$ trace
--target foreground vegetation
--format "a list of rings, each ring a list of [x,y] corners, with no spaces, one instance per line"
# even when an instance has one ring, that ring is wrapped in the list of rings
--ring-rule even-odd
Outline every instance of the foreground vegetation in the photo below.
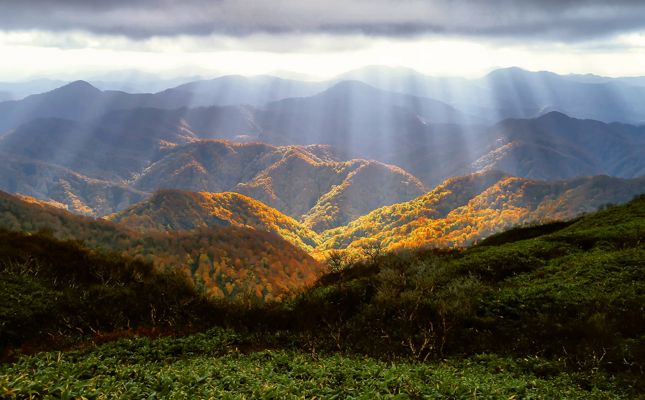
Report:
[[[246,354],[239,349],[244,345],[244,338],[229,331],[213,330],[206,333],[179,339],[161,339],[154,341],[145,338],[129,339],[103,345],[95,349],[63,353],[51,352],[23,358],[15,364],[0,366],[0,397],[35,398],[170,398],[183,399],[206,398],[251,398],[274,399],[303,398],[353,398],[372,399],[381,398],[484,399],[547,398],[570,399],[612,399],[629,398],[630,392],[603,374],[563,373],[561,362],[532,358],[514,360],[493,355],[481,355],[467,359],[430,363],[399,362],[389,363],[371,358],[333,354],[318,356],[287,349],[253,351]]]
[[[361,262],[349,262],[340,256],[333,259],[335,272],[323,276],[314,287],[287,301],[271,303],[254,298],[251,292],[232,303],[209,300],[181,275],[155,270],[151,265],[112,254],[87,250],[78,242],[61,242],[44,234],[30,235],[2,231],[0,283],[0,340],[6,352],[18,356],[28,342],[52,337],[77,338],[82,345],[79,351],[21,356],[0,370],[0,384],[5,396],[96,397],[107,392],[133,397],[152,396],[185,398],[234,394],[243,397],[372,397],[387,396],[446,398],[635,398],[645,393],[645,208],[645,195],[627,203],[570,222],[520,228],[493,237],[465,251],[422,250],[382,254],[376,248]],[[180,335],[214,326],[221,327],[193,336],[157,339],[128,339],[93,347],[100,332],[149,333],[151,327],[164,334]]]
[[[142,328],[170,330],[180,327],[185,331],[204,328],[206,324],[205,317],[212,309],[212,303],[195,292],[195,288],[182,274],[175,271],[156,271],[152,264],[125,257],[115,253],[103,253],[89,250],[77,242],[61,242],[44,233],[31,235],[0,230],[0,347],[9,351],[15,347],[28,346],[57,345],[63,346],[89,335],[100,336],[102,332],[110,332]]]

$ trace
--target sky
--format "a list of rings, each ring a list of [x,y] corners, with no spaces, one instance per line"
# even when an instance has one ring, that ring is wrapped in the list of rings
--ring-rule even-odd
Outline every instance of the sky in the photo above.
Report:
[[[645,76],[645,1],[641,0],[342,0],[110,0],[0,0],[0,82],[44,77],[66,79],[90,77],[117,71],[137,71],[155,74],[162,77],[271,74],[308,79],[325,79],[346,71],[368,65],[405,66],[430,75],[477,77],[499,67],[517,66],[531,70],[547,70],[560,73],[591,73],[608,76]]]

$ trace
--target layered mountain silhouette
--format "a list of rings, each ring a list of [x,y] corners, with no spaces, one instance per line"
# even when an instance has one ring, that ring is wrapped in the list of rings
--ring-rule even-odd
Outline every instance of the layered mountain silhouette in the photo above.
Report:
[[[156,93],[138,93],[134,94],[113,90],[102,91],[85,81],[75,81],[41,94],[34,94],[23,99],[0,102],[0,133],[13,128],[23,123],[36,118],[59,118],[86,121],[95,119],[108,112],[138,108],[157,108],[169,110],[184,108],[196,108],[206,106],[231,106],[244,105],[261,106],[268,102],[291,97],[313,95],[328,87],[331,83],[301,82],[266,76],[252,77],[226,76],[211,80],[197,81],[188,83]]]
[[[31,119],[42,117],[51,117],[90,120],[110,111],[146,107],[169,109],[217,106],[246,105],[261,109],[274,101],[273,109],[288,106],[279,102],[284,99],[310,97],[324,105],[326,100],[316,97],[326,90],[332,90],[326,97],[341,101],[333,107],[356,113],[376,108],[383,110],[398,106],[433,123],[479,121],[489,124],[508,118],[534,118],[551,111],[559,111],[576,118],[636,124],[645,123],[645,113],[639,105],[645,101],[645,88],[642,77],[626,78],[608,78],[589,75],[560,75],[545,71],[533,72],[515,68],[498,69],[478,79],[430,77],[409,69],[374,66],[348,72],[330,81],[314,82],[291,80],[268,76],[244,77],[234,75],[190,82],[155,93],[130,93],[114,90],[102,91],[84,81],[76,81],[41,94],[34,94],[23,99],[0,102],[0,133]],[[5,91],[5,98],[20,98],[26,93],[52,88],[61,81],[33,81],[21,83],[0,84],[0,92]],[[371,103],[364,100],[363,96],[373,96]],[[271,119],[271,115],[262,114],[262,119]],[[360,84],[371,86],[359,89]],[[383,112],[373,117],[388,115]],[[331,111],[318,109],[317,113]]]
[[[622,122],[636,124],[645,123],[645,111],[639,106],[645,102],[645,90],[642,77],[626,78],[609,78],[590,75],[560,75],[546,71],[533,72],[514,67],[495,70],[478,79],[451,78],[431,77],[410,69],[378,66],[370,66],[343,74],[340,78],[359,80],[384,90],[424,97],[430,97],[448,103],[466,113],[477,116],[492,123],[508,118],[534,118],[551,111],[559,111],[576,118],[599,120],[605,122]]]

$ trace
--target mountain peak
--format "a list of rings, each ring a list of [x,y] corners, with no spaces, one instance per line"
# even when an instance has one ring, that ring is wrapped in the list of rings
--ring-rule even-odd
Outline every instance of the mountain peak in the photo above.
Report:
[[[531,77],[559,77],[561,76],[553,72],[547,71],[532,71],[524,69],[519,67],[513,66],[514,67],[509,67],[497,69],[490,72],[484,76],[484,79],[489,79],[497,77],[500,78],[508,78]]]
[[[557,121],[567,121],[573,119],[572,117],[568,116],[568,115],[558,111],[551,111],[540,116],[536,119],[542,121],[546,120]]]
[[[81,80],[77,80],[60,87],[50,92],[51,93],[59,93],[64,92],[64,93],[87,94],[96,94],[101,93],[101,91],[86,81]]]
[[[495,69],[491,71],[487,74],[485,76],[486,78],[495,76],[506,75],[516,75],[523,74],[531,72],[529,71],[521,68],[519,67],[513,66],[511,67],[507,67]]]
[[[374,87],[370,85],[360,81],[356,80],[345,80],[341,81],[327,89],[327,92],[332,91],[358,90],[363,90],[361,91],[370,90],[379,90]]]

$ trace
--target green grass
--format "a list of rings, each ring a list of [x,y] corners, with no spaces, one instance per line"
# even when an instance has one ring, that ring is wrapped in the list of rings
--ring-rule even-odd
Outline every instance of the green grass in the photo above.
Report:
[[[385,362],[371,358],[334,354],[318,356],[292,350],[261,350],[244,354],[240,350],[241,338],[230,331],[213,330],[206,333],[183,338],[166,338],[153,341],[145,338],[126,339],[83,351],[41,353],[35,356],[24,357],[14,364],[0,366],[0,397],[11,398],[145,398],[192,399],[197,398],[276,399],[319,398],[376,399],[380,398],[421,399],[613,399],[629,398],[629,394],[616,383],[602,374],[588,375],[561,372],[557,362],[536,358],[512,359],[489,355],[474,356],[467,359],[431,363]]]

